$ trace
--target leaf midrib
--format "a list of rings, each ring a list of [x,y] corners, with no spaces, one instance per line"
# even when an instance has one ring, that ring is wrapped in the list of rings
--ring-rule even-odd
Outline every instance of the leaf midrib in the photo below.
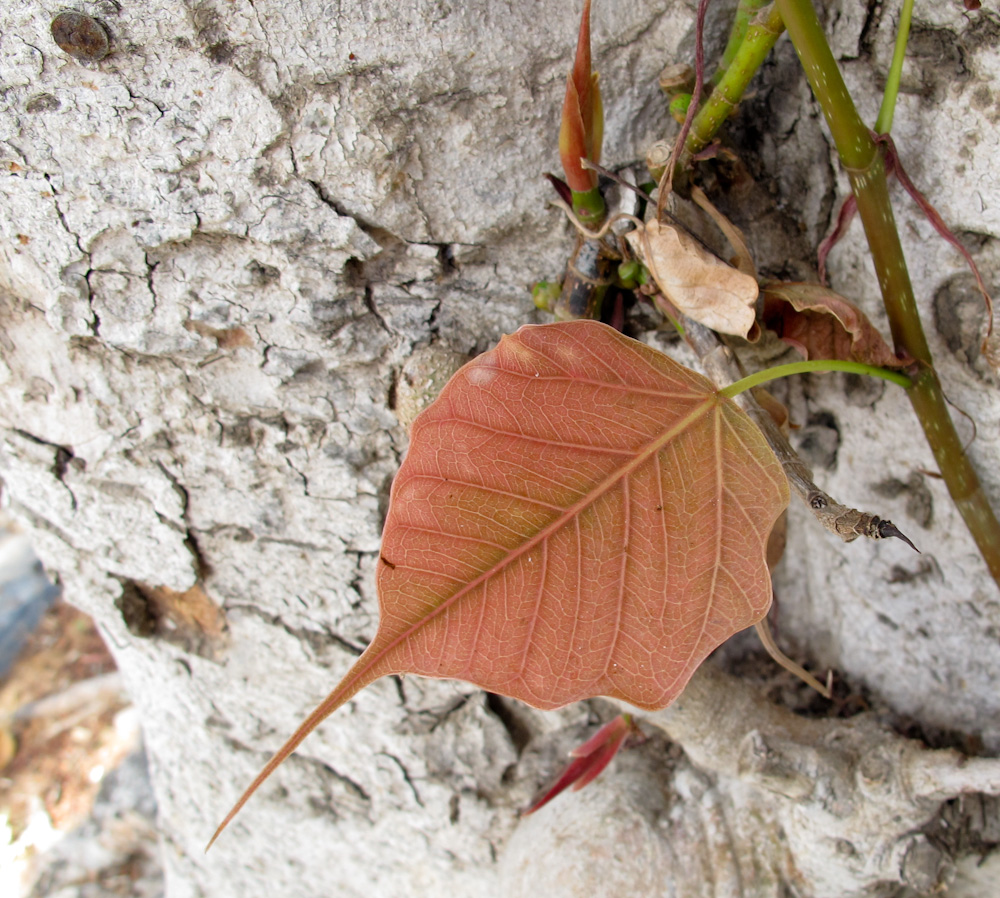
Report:
[[[538,546],[613,488],[616,483],[628,476],[663,449],[674,439],[688,430],[700,419],[714,409],[718,409],[722,401],[716,393],[711,393],[684,417],[638,451],[628,462],[617,469],[527,540],[508,552],[505,556],[443,601],[431,611],[395,637],[376,654],[358,675],[362,676],[397,646],[453,606],[464,597],[502,571],[522,556]]]

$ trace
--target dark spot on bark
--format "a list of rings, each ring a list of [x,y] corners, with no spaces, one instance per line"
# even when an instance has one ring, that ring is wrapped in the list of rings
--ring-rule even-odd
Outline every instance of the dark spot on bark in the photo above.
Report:
[[[321,326],[322,333],[326,335],[335,333],[356,318],[356,310],[355,303],[349,298],[329,300],[325,299],[312,302],[310,306],[310,315],[317,324]]]
[[[31,98],[26,104],[25,109],[28,113],[35,114],[56,110],[60,108],[61,102],[54,95],[47,93],[41,93]]]
[[[398,404],[398,372],[393,371],[393,376],[387,389],[386,398],[386,405],[389,410],[396,411]]]
[[[883,380],[862,375],[848,373],[843,375],[844,391],[847,402],[851,405],[857,407],[871,407],[884,395],[887,383]]]
[[[991,50],[1000,45],[1000,23],[992,15],[975,16],[969,26],[962,35],[962,41],[970,53],[982,49]]]
[[[222,424],[222,444],[233,448],[250,447],[256,445],[256,440],[250,419],[241,419],[231,423]]]
[[[364,261],[354,257],[350,257],[346,261],[343,267],[343,275],[345,283],[348,287],[359,289],[363,288],[367,285],[369,278]]]
[[[867,0],[865,18],[858,41],[859,54],[865,58],[870,58],[882,17],[882,0]]]
[[[213,63],[220,64],[226,64],[230,62],[235,55],[235,48],[229,41],[224,40],[211,44],[206,50],[206,54]]]
[[[888,478],[873,485],[872,489],[879,495],[889,498],[894,498],[900,495],[906,488],[905,482],[896,478]]]
[[[972,230],[959,230],[955,232],[956,236],[960,242],[969,252],[974,254],[983,250],[990,242],[994,238],[989,234]]]
[[[913,472],[908,480],[908,495],[906,503],[906,513],[922,527],[926,529],[931,525],[933,518],[933,498],[923,476],[918,472]]]
[[[269,284],[279,282],[281,273],[277,267],[265,264],[254,259],[247,264],[246,269],[250,273],[251,283],[255,286],[265,286]]]
[[[926,579],[938,572],[936,564],[929,558],[925,557],[920,560],[915,568],[911,570],[899,565],[893,566],[887,579],[889,583],[906,584]]]
[[[833,414],[822,410],[810,416],[807,425],[798,432],[798,451],[811,466],[831,470],[836,464],[840,441],[839,427]]]
[[[96,62],[105,57],[110,51],[110,42],[107,31],[102,24],[92,17],[73,11],[64,11],[56,16],[51,23],[50,30],[55,43],[67,54],[82,62]]]
[[[53,475],[59,480],[63,480],[74,458],[72,451],[65,447],[59,445],[56,449],[54,462],[52,470]]]
[[[975,88],[970,98],[970,103],[972,107],[981,110],[986,108],[992,103],[992,95],[988,87],[983,84]]]
[[[900,626],[885,615],[881,613],[877,613],[877,618],[883,625],[893,630],[898,630]],[[896,582],[891,577],[890,578],[890,582]]]
[[[919,74],[919,94],[928,98],[943,98],[953,83],[967,80],[971,76],[966,61],[966,49],[961,38],[953,30],[924,26],[914,22],[907,48],[907,55],[916,61]]]
[[[313,382],[325,378],[328,372],[326,365],[322,360],[316,359],[307,362],[296,368],[292,375],[286,382],[290,384],[295,383]]]
[[[872,490],[878,495],[891,499],[905,496],[905,511],[909,517],[925,529],[929,527],[933,519],[933,498],[923,475],[918,471],[913,471],[905,482],[897,478],[888,478],[872,485]]]
[[[30,402],[47,403],[55,390],[54,386],[43,378],[35,376],[30,378],[23,393],[23,401]]]
[[[985,330],[987,318],[985,304],[976,287],[974,278],[971,274],[963,273],[950,278],[935,294],[933,303],[935,327],[949,349],[959,361],[965,364],[981,375],[987,375],[987,366],[981,356],[980,348]]]
[[[122,585],[122,591],[115,603],[129,632],[136,636],[143,638],[150,638],[156,633],[156,618],[146,597],[133,581],[124,581]]]
[[[531,728],[522,721],[513,703],[501,696],[491,693],[486,693],[486,704],[489,711],[503,724],[519,756],[530,741],[532,736]]]
[[[199,582],[182,593],[163,586],[152,586],[128,579],[121,579],[122,591],[115,603],[129,632],[140,638],[158,638],[192,653],[213,660],[217,659],[226,645],[228,632],[224,612],[207,594]]]

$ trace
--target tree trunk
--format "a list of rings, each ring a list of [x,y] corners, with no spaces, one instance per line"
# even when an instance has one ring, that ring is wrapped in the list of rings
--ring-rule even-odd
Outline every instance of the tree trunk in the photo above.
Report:
[[[555,141],[580,10],[563,2],[284,3],[273,0],[158,0],[130,6],[106,0],[76,4],[110,34],[110,54],[70,55],[52,40],[49,13],[24,1],[0,10],[0,151],[1,474],[5,501],[72,602],[96,617],[144,720],[171,898],[244,895],[443,896],[618,894],[720,896],[919,894],[952,877],[955,895],[974,898],[1000,873],[998,804],[979,793],[1000,791],[994,770],[916,744],[991,756],[1000,752],[1000,595],[949,499],[903,394],[834,374],[797,378],[780,391],[799,428],[793,440],[831,496],[893,519],[923,551],[919,557],[900,542],[842,544],[793,506],[785,558],[776,576],[779,641],[813,667],[832,667],[868,715],[848,721],[803,721],[714,670],[696,680],[693,695],[647,725],[667,733],[650,739],[594,785],[518,825],[518,812],[591,723],[616,711],[601,699],[544,715],[460,683],[403,678],[381,681],[327,721],[264,786],[206,856],[202,849],[218,822],[272,752],[337,681],[376,630],[374,570],[389,484],[406,446],[405,420],[463,359],[527,322],[546,320],[529,299],[530,282],[559,276],[573,241],[542,172],[559,170]],[[1000,130],[998,17],[949,2],[918,9],[893,135],[909,173],[973,252],[989,283],[1000,273],[1000,195],[992,171]],[[765,273],[806,280],[845,185],[791,46],[783,39],[728,130],[745,176],[724,200]],[[950,400],[978,425],[970,451],[995,507],[1000,504],[1000,393],[979,349],[984,313],[964,263],[900,193],[897,216],[935,358]],[[656,77],[664,64],[692,57],[693,9],[673,0],[594,6],[594,53],[606,109],[604,162],[614,167],[641,160],[651,141],[674,132]],[[892,49],[895,9],[842,2],[826,10],[832,42],[863,116],[873,119]],[[884,322],[860,227],[830,256],[832,286]],[[777,675],[742,636],[721,657],[757,683]],[[630,332],[692,363],[642,312]],[[556,834],[580,862],[560,866],[546,847]],[[722,45],[728,11],[710,17],[709,51]],[[541,892],[538,862],[567,871]]]

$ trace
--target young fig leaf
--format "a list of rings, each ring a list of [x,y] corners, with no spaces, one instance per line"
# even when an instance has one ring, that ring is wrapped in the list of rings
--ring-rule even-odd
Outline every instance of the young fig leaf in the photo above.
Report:
[[[585,0],[579,28],[578,41],[573,67],[568,76],[559,139],[560,156],[569,186],[577,193],[587,193],[597,187],[598,179],[596,172],[584,168],[581,164],[581,157],[596,163],[600,161],[603,136],[603,111],[597,75],[591,69],[590,20],[590,0]]]
[[[602,694],[651,710],[674,701],[705,657],[730,636],[762,619],[772,598],[764,550],[772,525],[788,502],[787,480],[757,427],[732,401],[720,396],[708,380],[600,322],[583,320],[525,327],[461,369],[412,426],[410,448],[392,487],[377,573],[380,613],[377,635],[345,677],[263,769],[227,817],[216,835],[267,777],[323,719],[376,679],[400,672],[459,679],[546,709]]]
[[[835,359],[860,362],[881,367],[906,367],[912,361],[896,355],[873,325],[858,307],[842,296],[819,284],[784,282],[771,282],[764,285],[764,321],[766,326],[795,348],[807,359]]]
[[[571,760],[564,768],[556,780],[522,815],[526,816],[532,814],[568,788],[578,791],[594,780],[607,766],[624,744],[627,737],[634,731],[638,731],[629,714],[622,714],[603,726],[589,739],[570,753]]]

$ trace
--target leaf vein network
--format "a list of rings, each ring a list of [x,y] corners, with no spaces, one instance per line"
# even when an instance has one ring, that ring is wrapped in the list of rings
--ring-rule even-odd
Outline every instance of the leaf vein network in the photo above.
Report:
[[[510,431],[472,420],[455,416],[445,419],[450,423],[457,423],[480,429],[499,436],[522,440],[560,448],[581,450],[632,458],[637,454],[635,449],[620,449],[592,444],[584,444],[554,440],[548,437],[536,436],[517,431]]]
[[[496,495],[500,495],[556,511],[561,512],[565,510],[565,506],[559,506],[526,495],[485,484],[458,479],[450,476],[446,479],[440,475],[425,473],[414,473],[410,475],[412,480],[429,480],[436,483],[455,485],[484,491]],[[550,478],[551,483],[563,487],[567,487],[565,483]]]

